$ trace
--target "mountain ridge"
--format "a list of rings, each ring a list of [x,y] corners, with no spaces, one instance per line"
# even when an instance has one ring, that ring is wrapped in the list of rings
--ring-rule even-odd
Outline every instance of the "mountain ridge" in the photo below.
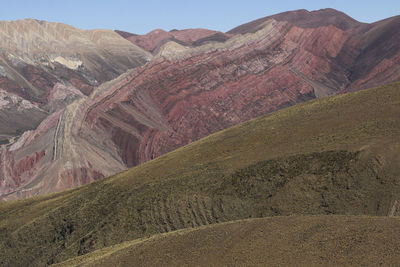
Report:
[[[4,69],[15,69],[16,82],[6,77],[0,77],[0,82],[9,94],[18,94],[50,114],[43,121],[41,116],[23,129],[27,131],[17,140],[15,133],[3,134],[3,143],[15,142],[12,147],[5,147],[1,151],[0,193],[8,199],[32,196],[85,184],[147,161],[227,127],[279,109],[318,97],[358,90],[400,80],[399,26],[397,17],[373,24],[343,30],[331,24],[314,27],[298,27],[294,24],[269,18],[256,33],[237,34],[228,38],[222,37],[216,41],[213,34],[203,43],[186,46],[171,40],[161,44],[153,55],[134,45],[115,32],[106,31],[117,40],[123,39],[123,46],[140,52],[141,64],[132,66],[127,63],[109,64],[116,70],[120,68],[123,74],[110,76],[105,83],[97,84],[87,74],[86,63],[63,55],[54,58],[55,70],[41,62],[38,66],[26,65],[20,70],[7,61]],[[321,14],[301,11],[301,15],[311,16],[310,21],[321,20]],[[100,32],[86,38],[110,45],[110,41],[102,40]],[[27,85],[33,79],[38,88],[31,84],[28,91],[18,86],[19,81]],[[344,14],[329,10],[324,12],[333,12],[341,18]],[[113,48],[109,52],[119,53],[119,49]],[[183,31],[171,31],[177,35]]]
[[[228,34],[241,34],[249,32],[254,32],[261,24],[269,19],[274,19],[280,21],[286,21],[299,27],[309,28],[322,26],[333,25],[342,30],[348,30],[349,28],[361,26],[363,24],[357,21],[344,13],[331,8],[327,8],[313,11],[309,11],[305,9],[301,9],[297,10],[284,12],[274,15],[269,16],[262,18],[246,23],[227,31]]]

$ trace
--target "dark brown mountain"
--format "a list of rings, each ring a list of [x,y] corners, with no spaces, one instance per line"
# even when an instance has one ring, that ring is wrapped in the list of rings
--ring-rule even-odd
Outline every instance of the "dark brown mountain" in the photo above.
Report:
[[[274,15],[261,18],[245,24],[239,26],[227,32],[229,34],[243,34],[257,31],[264,22],[273,19],[279,21],[285,21],[290,23],[298,27],[305,28],[315,28],[332,25],[340,29],[345,31],[351,29],[361,27],[366,24],[358,22],[344,13],[333,9],[328,8],[315,11],[309,11],[304,9],[292,11],[285,12]]]
[[[339,53],[335,56],[336,66],[329,74],[331,78],[343,80],[344,83],[348,79],[345,91],[354,91],[383,84],[388,80],[391,81],[398,79],[400,70],[399,64],[400,36],[400,16],[390,18],[370,24],[359,22],[339,11],[330,8],[310,12],[306,10],[299,10],[286,12],[259,19],[239,26],[227,32],[229,34],[243,34],[257,31],[265,21],[272,19],[279,21],[285,21],[301,28],[317,28],[323,26],[333,26],[346,32],[348,37]]]
[[[122,31],[115,31],[119,34],[134,44],[142,48],[147,51],[154,53],[157,53],[159,48],[164,44],[170,41],[176,42],[184,46],[198,46],[211,41],[217,41],[222,42],[227,40],[232,35],[212,30],[204,29],[194,29],[176,30],[172,30],[168,32],[161,29],[156,29],[144,35],[138,35]]]

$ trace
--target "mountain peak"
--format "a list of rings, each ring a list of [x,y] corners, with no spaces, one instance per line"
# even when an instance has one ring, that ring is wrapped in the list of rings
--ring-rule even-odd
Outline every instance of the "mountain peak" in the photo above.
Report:
[[[165,30],[158,28],[156,29],[155,29],[151,31],[148,33],[147,34],[147,35],[158,34],[162,34],[167,33]]]
[[[295,26],[303,28],[314,28],[322,26],[332,25],[343,30],[347,30],[353,27],[359,26],[363,24],[344,13],[334,9],[330,8],[320,9],[321,10],[310,11],[303,9],[289,11],[261,18],[239,26],[227,32],[229,34],[242,34],[250,32],[255,32],[262,23],[270,19],[274,19],[278,21],[285,21],[295,25]]]

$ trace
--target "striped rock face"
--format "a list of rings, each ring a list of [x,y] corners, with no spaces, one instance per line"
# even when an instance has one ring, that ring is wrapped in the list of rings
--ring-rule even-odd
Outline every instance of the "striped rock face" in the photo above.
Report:
[[[6,66],[0,69],[0,83],[14,93],[30,101],[45,113],[31,128],[3,146],[1,153],[0,192],[2,199],[12,199],[56,191],[88,183],[147,161],[208,135],[236,124],[279,109],[318,97],[362,89],[400,79],[399,17],[371,24],[358,23],[342,13],[329,9],[314,12],[298,11],[281,14],[261,19],[241,26],[216,39],[213,31],[180,31],[168,33],[159,30],[143,37],[126,33],[77,31],[79,58],[61,46],[73,37],[64,38],[57,26],[31,21],[39,27],[54,27],[52,34],[61,38],[60,45],[41,65],[32,65],[26,74],[22,80],[40,82],[46,90],[36,92],[31,82],[33,99],[18,86],[18,82],[9,78],[13,72]],[[19,44],[20,51],[32,51],[41,47],[33,36],[28,43]],[[145,40],[149,46],[143,47],[152,54],[134,45],[139,40]],[[100,58],[105,64],[95,59],[102,50],[108,52]],[[63,73],[62,79],[53,73]],[[92,51],[100,45],[101,50]]]

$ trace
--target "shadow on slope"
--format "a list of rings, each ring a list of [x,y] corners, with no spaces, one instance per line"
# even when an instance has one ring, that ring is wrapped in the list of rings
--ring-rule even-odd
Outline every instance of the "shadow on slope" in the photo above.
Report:
[[[396,218],[341,216],[291,216],[287,217],[276,217],[238,221],[156,235],[151,238],[132,241],[97,251],[84,256],[75,258],[57,266],[129,266],[133,265],[138,266],[217,266],[308,266],[313,265],[324,266],[328,265],[335,266],[360,265],[364,266],[395,265],[399,262],[400,257],[397,252],[400,247],[400,239],[394,238],[400,229],[400,220]]]
[[[400,167],[400,82],[355,93],[320,99],[292,107],[246,122],[193,143],[140,166],[90,185],[46,196],[0,204],[0,264],[5,266],[12,265],[41,265],[59,262],[125,241],[179,229],[253,217],[298,214],[397,215],[400,189],[399,171]]]

